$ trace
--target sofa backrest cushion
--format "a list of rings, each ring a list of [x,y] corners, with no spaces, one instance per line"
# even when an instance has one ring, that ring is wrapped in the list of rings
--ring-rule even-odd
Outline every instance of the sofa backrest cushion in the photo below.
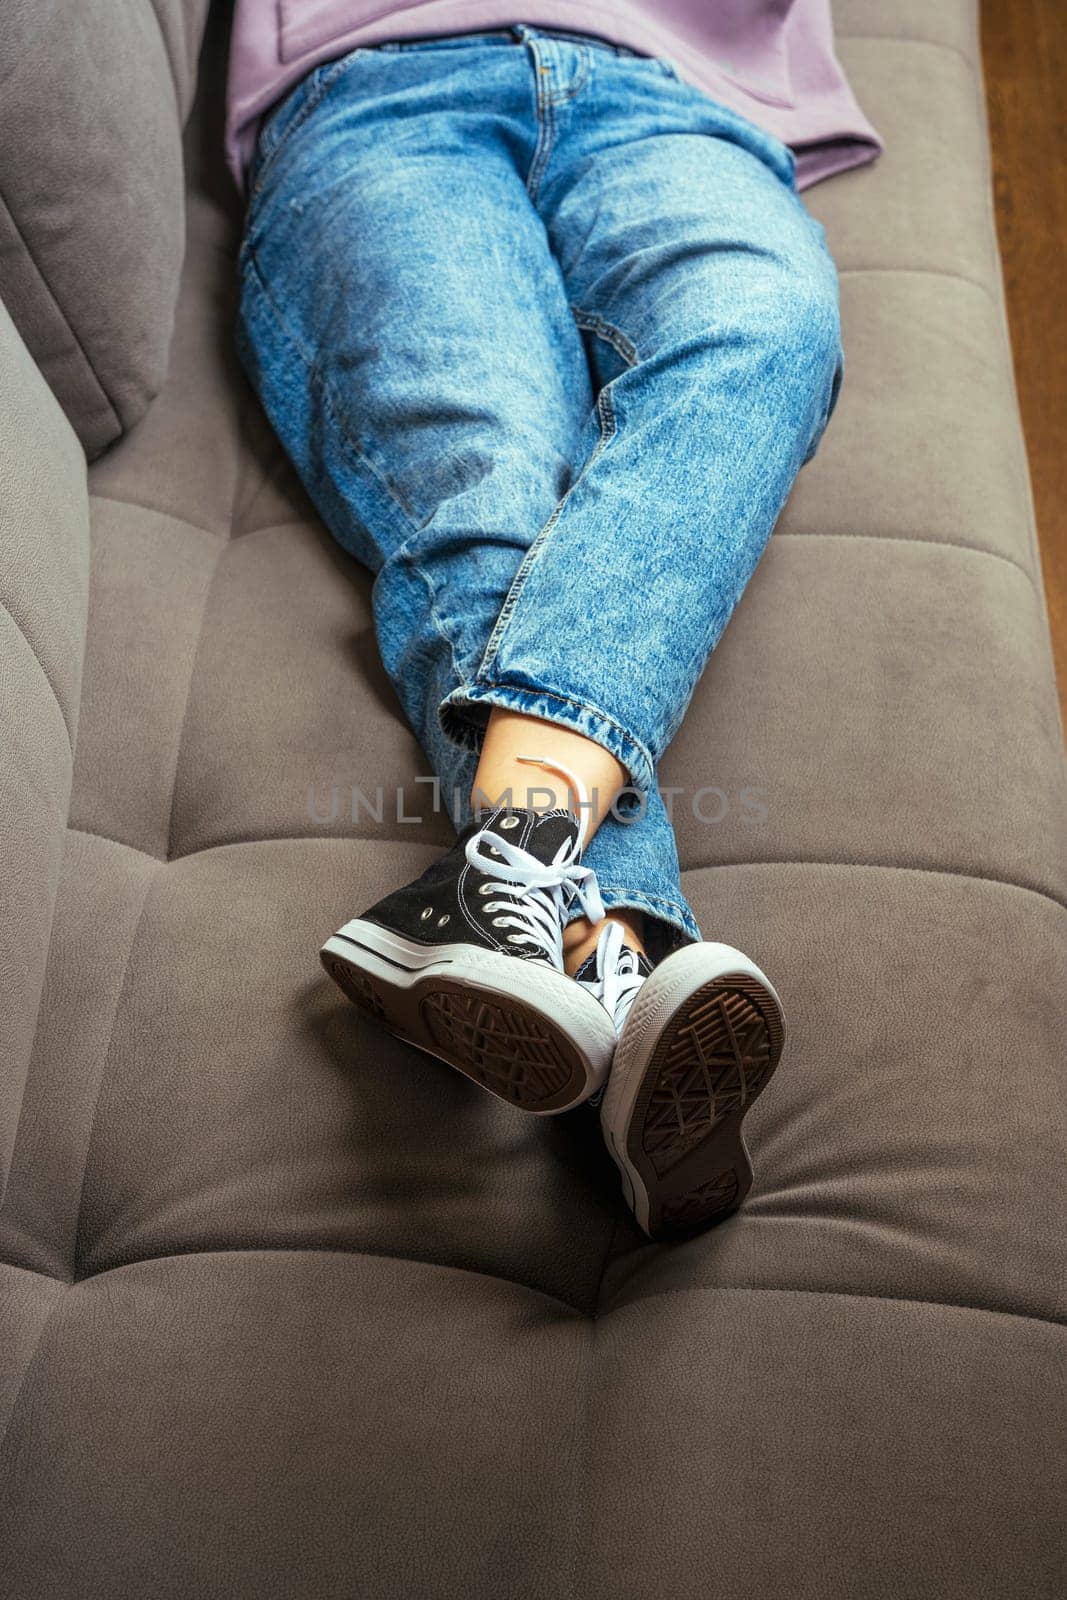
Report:
[[[5,0],[0,10],[0,297],[91,458],[136,423],[160,386],[165,370],[184,236],[181,130],[193,96],[197,54],[209,0]]]

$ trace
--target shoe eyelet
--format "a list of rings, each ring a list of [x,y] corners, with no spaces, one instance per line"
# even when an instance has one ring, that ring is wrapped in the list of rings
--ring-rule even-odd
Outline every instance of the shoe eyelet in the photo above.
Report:
[[[495,892],[496,884],[492,881],[487,881],[479,885],[477,892],[480,896],[485,896]]]
[[[445,926],[450,920],[450,914],[446,913],[439,917],[436,925],[439,927]]]
[[[420,914],[420,920],[425,921],[433,915],[433,909],[431,906],[427,906]]]
[[[511,829],[519,825],[521,819],[517,816],[510,816],[501,820],[499,826],[503,829]]]
[[[508,918],[497,916],[492,918],[492,925],[497,927],[508,926]]]
[[[520,934],[508,934],[505,941],[512,944],[526,944],[528,940],[527,936]]]

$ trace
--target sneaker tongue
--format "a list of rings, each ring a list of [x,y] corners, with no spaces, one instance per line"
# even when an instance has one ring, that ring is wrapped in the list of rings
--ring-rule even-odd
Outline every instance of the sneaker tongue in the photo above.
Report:
[[[524,841],[523,848],[545,863],[550,863],[564,845],[572,845],[579,833],[579,823],[573,812],[564,807],[545,812],[523,813],[524,819],[532,815],[534,819],[533,825]],[[525,827],[516,831],[520,837],[526,832]]]
[[[578,819],[569,809],[559,808],[542,812],[515,807],[509,811],[505,805],[495,810],[481,812],[459,834],[459,842],[464,843],[483,828],[517,844],[544,863],[549,864],[565,842],[572,843],[577,836],[579,829]],[[510,827],[500,825],[513,818],[518,820]]]

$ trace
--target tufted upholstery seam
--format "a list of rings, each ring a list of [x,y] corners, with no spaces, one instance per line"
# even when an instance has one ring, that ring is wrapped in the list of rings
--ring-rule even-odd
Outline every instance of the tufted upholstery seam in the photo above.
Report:
[[[841,540],[876,543],[907,543],[934,550],[956,551],[990,558],[1002,562],[1023,576],[1037,595],[1041,593],[1032,572],[1012,557],[995,550],[980,546],[944,539],[926,539],[911,535],[845,532],[839,533],[827,533],[816,530],[798,529],[794,531],[782,530],[778,536],[784,539],[814,539]]]
[[[683,877],[696,872],[773,867],[804,867],[833,868],[845,871],[867,870],[914,873],[975,883],[987,883],[1000,888],[1033,895],[1054,905],[1058,910],[1067,912],[1067,902],[1046,890],[992,874],[965,873],[949,868],[931,868],[898,863],[852,861],[835,861],[806,858],[783,858],[765,861],[753,860],[696,865],[683,869]]]
[[[153,871],[148,875],[141,905],[126,954],[117,991],[106,1044],[102,1053],[103,1057],[88,1127],[82,1176],[74,1216],[71,1259],[72,1283],[78,1280],[77,1266],[82,1246],[83,1212],[84,1196],[97,1117],[104,1084],[109,1070],[114,1042],[115,1027],[122,1009],[128,986],[132,961],[152,890],[158,880],[158,871]]]
[[[934,550],[958,551],[985,556],[1002,561],[1022,574],[1037,591],[1037,586],[1032,573],[1020,561],[993,549],[950,539],[924,538],[917,535],[886,533],[827,533],[812,529],[776,530],[777,535],[785,539],[813,538],[837,539],[876,543],[907,543]],[[246,529],[234,536],[243,541],[292,528],[303,529],[320,527],[319,523],[296,517],[292,517],[265,524],[257,528]],[[157,508],[146,506],[142,508],[160,515],[173,517],[173,513],[162,511]],[[210,534],[211,530],[199,528],[201,532]],[[189,527],[196,526],[181,518]]]
[[[598,1337],[599,1295],[608,1258],[618,1227],[617,1222],[606,1252],[593,1313],[586,1317],[587,1327],[580,1359],[575,1409],[574,1458],[571,1480],[572,1525],[570,1532],[570,1557],[567,1566],[567,1590],[572,1600],[579,1600],[578,1580],[584,1544],[582,1534],[590,1498],[589,1491],[592,1475],[591,1445],[592,1435],[592,1406]],[[561,1549],[567,1551],[567,1542],[561,1540]]]
[[[621,1225],[621,1216],[617,1215],[605,1248],[595,1289],[586,1344],[583,1350],[578,1383],[577,1420],[572,1502],[574,1508],[569,1575],[569,1589],[571,1600],[579,1600],[578,1579],[583,1548],[582,1533],[582,1516],[588,1504],[592,1470],[591,1458],[593,1375],[595,1367],[603,1287]]]
[[[6,602],[0,597],[0,608],[9,619],[18,637],[22,639],[45,681],[54,701],[66,734],[68,747],[73,761],[74,749],[72,733],[55,684],[40,655]]]
[[[142,1256],[77,1276],[70,1281],[69,1287],[76,1288],[104,1277],[149,1263],[232,1255],[254,1256],[305,1255],[332,1255],[368,1261],[386,1261],[447,1273],[455,1273],[514,1287],[535,1296],[578,1318],[589,1319],[589,1314],[559,1296],[518,1279],[509,1278],[498,1273],[417,1256],[404,1256],[392,1252],[314,1244],[294,1245],[275,1245],[203,1247],[180,1251],[163,1251]]]
[[[1002,309],[1001,303],[992,288],[981,280],[948,268],[912,266],[879,266],[872,263],[838,268],[838,277],[842,279],[852,276],[892,275],[903,276],[925,276],[943,278],[957,282],[977,291],[985,296],[998,311]]]
[[[174,96],[179,135],[184,121],[176,69],[174,60],[171,54],[170,43],[159,12],[157,0],[149,0],[149,7],[154,17],[161,42],[163,53],[166,59]]]
[[[127,850],[136,855],[159,866],[166,866],[169,862],[164,858],[156,856],[138,846],[130,844],[126,841],[94,830],[68,824],[67,832],[80,835],[84,837],[97,839]]]
[[[46,1336],[56,1311],[66,1298],[64,1294],[57,1294],[44,1319],[40,1328],[29,1359],[26,1363],[13,1396],[9,1410],[7,1423],[0,1435],[0,1454],[15,1418],[19,1404],[31,1372],[38,1363]],[[48,1279],[52,1282],[62,1282],[62,1280]],[[37,1274],[43,1278],[49,1275]]]
[[[923,37],[899,36],[879,34],[855,33],[835,33],[836,43],[863,43],[867,42],[912,45],[946,52],[955,56],[964,62],[973,74],[977,77],[977,68],[974,59],[957,46],[941,41]]]
[[[252,397],[250,387],[246,384],[241,386],[236,408],[235,427],[236,460],[230,500],[226,538],[228,543],[234,541],[239,504],[243,497],[248,449],[247,421]]]
[[[216,551],[210,577],[205,590],[196,636],[191,654],[185,701],[179,727],[171,785],[170,806],[166,832],[166,861],[171,861],[173,849],[174,807],[181,764],[182,749],[185,741],[190,701],[202,637],[214,587],[220,568],[223,554],[227,547],[228,542],[223,536]]]
[[[835,861],[819,858],[799,858],[754,859],[696,864],[683,868],[683,876],[696,872],[794,866],[848,870],[900,871],[994,885],[1001,888],[1034,895],[1056,906],[1059,910],[1067,911],[1067,901],[1047,890],[991,873],[987,875],[948,868],[925,867],[908,863],[853,860]],[[165,867],[216,851],[259,846],[313,842],[335,844],[366,844],[373,837],[376,842],[391,844],[424,844],[432,848],[432,841],[417,840],[408,835],[393,837],[351,835],[293,834],[280,836],[233,840],[218,844],[204,846],[180,856],[170,856],[163,861],[143,851],[137,852]],[[138,848],[94,830],[72,829],[91,837],[95,837],[133,849]]]
[[[156,506],[129,498],[111,495],[95,491],[90,485],[89,500],[141,510],[182,524],[191,530],[219,540],[223,543],[227,543],[227,537],[217,529],[206,528],[194,522],[183,514],[164,507]]]
[[[13,1263],[1,1263],[13,1270],[25,1272],[72,1290],[116,1273],[132,1270],[148,1263],[231,1255],[254,1256],[302,1255],[311,1254],[393,1262],[448,1274],[459,1274],[511,1286],[561,1309],[574,1319],[594,1324],[601,1318],[637,1308],[643,1301],[660,1301],[683,1296],[710,1295],[775,1295],[923,1308],[937,1307],[978,1316],[1002,1317],[1052,1328],[1067,1328],[1067,1320],[968,1302],[843,1290],[789,1286],[697,1284],[685,1287],[657,1289],[624,1300],[617,1296],[612,1304],[590,1313],[541,1288],[496,1273],[420,1257],[401,1256],[392,1252],[310,1245],[225,1246],[149,1254],[67,1280]],[[659,1254],[658,1248],[645,1242],[640,1247],[641,1254]],[[56,1299],[57,1306],[66,1299],[61,1293]],[[52,1319],[49,1311],[45,1326]]]
[[[955,551],[977,555],[1000,561],[1020,573],[1029,583],[1035,594],[1042,599],[1043,593],[1033,572],[1013,557],[987,547],[950,539],[928,538],[908,534],[839,532],[829,533],[811,529],[775,529],[775,536],[784,539],[812,539],[845,540],[863,543],[906,543],[933,550]],[[224,544],[236,539],[243,541],[292,528],[296,529],[319,528],[318,522],[294,516],[228,535],[193,522],[183,514],[165,508],[111,495],[91,493],[90,500],[140,509],[182,524],[194,531],[219,540]]]
[[[319,519],[294,516],[266,523],[258,527],[244,529],[235,536],[243,541],[251,540],[261,534],[274,533],[292,528],[303,529],[313,528],[317,531],[325,533],[325,528]],[[370,577],[369,569],[363,569],[354,556],[351,561]],[[346,554],[342,546],[337,545],[339,553]],[[336,543],[331,539],[330,544]]]
[[[736,1285],[693,1285],[688,1287],[655,1290],[610,1307],[606,1314],[611,1315],[617,1310],[631,1310],[645,1300],[663,1300],[690,1295],[785,1295],[808,1298],[849,1301],[859,1300],[881,1305],[889,1304],[919,1308],[933,1306],[980,1316],[1005,1317],[1024,1322],[1036,1323],[1045,1327],[1067,1329],[1067,1321],[1021,1312],[963,1302],[836,1290]]]
[[[776,530],[776,536],[788,539],[836,539],[875,543],[907,543],[934,550],[958,551],[983,556],[1003,562],[1026,577],[1036,593],[1040,593],[1034,574],[1019,561],[997,550],[952,539],[924,538],[917,535],[892,533],[827,533],[812,529]],[[295,516],[274,521],[227,535],[194,522],[185,515],[166,508],[111,495],[95,493],[90,494],[90,500],[140,509],[182,524],[194,531],[227,543],[232,539],[247,541],[259,536],[291,529],[321,529],[319,521]],[[872,271],[878,269],[855,269],[859,271]]]

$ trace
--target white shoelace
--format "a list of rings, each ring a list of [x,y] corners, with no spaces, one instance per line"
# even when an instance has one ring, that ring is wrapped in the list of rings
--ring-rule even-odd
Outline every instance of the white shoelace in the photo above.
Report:
[[[581,780],[562,765],[540,758],[518,757],[522,761],[541,765],[564,776],[579,798],[579,830],[574,842],[564,842],[548,864],[489,828],[483,828],[468,841],[465,852],[468,862],[481,872],[501,882],[494,893],[504,898],[487,900],[484,910],[505,915],[494,917],[494,926],[515,930],[505,935],[508,943],[538,950],[558,970],[563,971],[563,932],[565,916],[576,899],[590,922],[602,921],[605,912],[594,870],[579,863],[588,823],[588,794]]]
[[[638,952],[631,946],[624,944],[624,930],[620,922],[610,921],[601,933],[596,948],[595,982],[588,982],[593,994],[604,1006],[615,1023],[617,1031],[621,1031],[636,994],[644,982],[644,977],[638,969]]]

